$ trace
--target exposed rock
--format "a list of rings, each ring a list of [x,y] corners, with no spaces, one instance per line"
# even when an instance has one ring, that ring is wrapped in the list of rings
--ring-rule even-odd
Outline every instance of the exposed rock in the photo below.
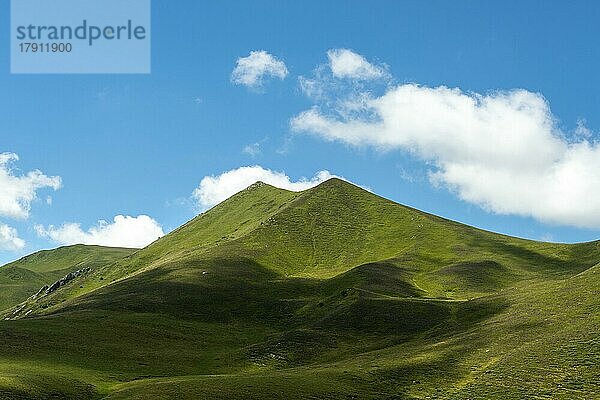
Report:
[[[13,315],[15,315],[19,313],[20,311],[24,309],[26,305],[24,304],[23,304],[19,306],[14,310]]]
[[[49,294],[55,291],[61,287],[65,285],[74,279],[90,271],[90,267],[71,272],[64,277],[58,280],[54,283],[45,289],[45,295]]]
[[[261,181],[258,181],[249,186],[243,191],[251,191],[260,188],[267,185],[265,183]]]
[[[44,285],[44,286],[40,288],[38,292],[32,296],[31,297],[32,300],[34,300],[39,297],[48,289],[48,285]]]

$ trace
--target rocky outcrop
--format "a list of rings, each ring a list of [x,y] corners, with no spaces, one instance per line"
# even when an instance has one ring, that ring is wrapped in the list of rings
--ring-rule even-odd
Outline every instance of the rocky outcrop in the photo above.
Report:
[[[36,294],[33,295],[27,300],[13,309],[11,314],[0,315],[0,319],[9,320],[17,319],[29,316],[34,310],[34,308],[28,309],[27,305],[31,306],[35,304],[36,300],[54,292],[60,288],[66,285],[78,277],[79,277],[90,272],[92,268],[86,267],[69,273],[49,286],[45,285],[38,290]]]
[[[48,287],[46,288],[44,293],[47,295],[57,290],[61,287],[64,286],[74,279],[87,273],[91,270],[89,267],[75,271],[71,272],[64,277],[58,280]],[[40,289],[40,293],[41,292],[44,288]]]
[[[38,292],[32,296],[31,297],[32,300],[34,300],[39,297],[43,295],[48,288],[49,287],[48,285],[44,285],[44,286],[40,288]]]

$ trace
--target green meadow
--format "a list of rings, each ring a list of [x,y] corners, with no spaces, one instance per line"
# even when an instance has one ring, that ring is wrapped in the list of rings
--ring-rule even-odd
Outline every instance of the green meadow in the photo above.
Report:
[[[340,180],[333,179],[305,192],[289,192],[261,183],[254,184],[140,251],[79,245],[36,253],[0,268],[0,399],[542,399],[600,399],[600,241],[570,245],[536,242],[491,233],[400,205]],[[78,269],[86,271],[51,293],[34,296],[41,288]]]

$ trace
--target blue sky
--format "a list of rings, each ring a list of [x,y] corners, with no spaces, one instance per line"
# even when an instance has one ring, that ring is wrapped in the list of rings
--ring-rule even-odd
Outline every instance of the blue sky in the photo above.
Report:
[[[152,3],[152,73],[148,75],[10,75],[8,27],[0,37],[0,120],[0,151],[19,155],[4,166],[13,178],[38,169],[47,177],[60,177],[61,188],[37,188],[27,216],[0,215],[0,224],[17,231],[22,245],[0,251],[0,262],[9,261],[38,249],[54,247],[79,235],[87,239],[109,235],[115,215],[152,218],[141,222],[131,229],[151,229],[151,235],[172,230],[211,204],[207,199],[202,205],[197,189],[202,179],[246,166],[257,166],[287,175],[292,183],[324,170],[347,179],[395,201],[485,229],[528,238],[570,242],[599,239],[600,229],[595,213],[600,206],[597,193],[587,190],[585,183],[571,189],[577,198],[562,197],[561,185],[540,171],[531,174],[533,182],[541,181],[550,188],[538,194],[535,183],[526,194],[522,182],[513,189],[511,177],[521,166],[510,167],[509,180],[490,190],[486,182],[465,181],[452,167],[464,164],[460,154],[415,137],[405,145],[391,122],[383,128],[364,114],[385,112],[371,106],[345,116],[335,104],[367,94],[372,102],[417,83],[417,96],[450,96],[450,100],[512,103],[519,88],[531,95],[526,104],[535,103],[554,125],[547,132],[535,133],[529,147],[517,149],[520,155],[531,151],[533,161],[546,144],[566,147],[557,162],[574,157],[597,162],[596,132],[600,125],[600,99],[599,6],[593,2],[515,2],[329,1],[293,1],[213,2],[184,0]],[[285,65],[285,72],[264,73],[262,85],[251,87],[231,80],[238,59],[249,57],[252,51],[263,51]],[[328,51],[345,48],[382,74],[372,79],[333,71]],[[309,110],[318,110],[320,118],[344,129],[357,122],[366,124],[353,140],[334,130],[306,124],[294,130],[290,121]],[[205,180],[204,192],[213,190],[211,200],[243,181],[240,174],[221,180]],[[319,98],[302,90],[301,77],[325,88],[327,98]],[[530,211],[520,198],[541,195],[543,212]],[[10,26],[9,3],[0,5],[0,24]],[[576,169],[565,171],[566,183],[588,175]],[[575,213],[566,203],[580,202],[591,217]],[[490,111],[479,104],[475,111],[479,122]],[[435,185],[430,174],[442,169],[447,173]],[[447,118],[424,113],[423,120],[447,122]],[[459,95],[434,90],[438,87],[459,88]],[[490,135],[497,131],[493,122],[480,128]],[[380,145],[381,134],[394,136],[388,145]],[[559,198],[555,211],[552,206],[548,193]],[[543,160],[533,168],[552,167]],[[505,211],[497,205],[510,197]],[[572,149],[584,141],[586,149]],[[398,127],[405,132],[415,126]]]

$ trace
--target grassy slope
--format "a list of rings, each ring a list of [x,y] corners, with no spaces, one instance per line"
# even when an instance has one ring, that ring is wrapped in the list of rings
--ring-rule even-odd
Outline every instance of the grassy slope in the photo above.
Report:
[[[29,255],[7,265],[0,267],[0,310],[4,310],[21,302],[37,292],[42,286],[50,284],[61,278],[70,272],[87,267],[94,268],[100,265],[107,264],[131,254],[134,250],[130,249],[112,248],[97,246],[76,245],[63,247],[53,250],[46,250]]]
[[[299,194],[256,184],[151,245],[109,266],[103,266],[47,298],[26,304],[36,317],[0,322],[0,397],[43,398],[52,392],[75,398],[198,398],[200,392],[206,398],[428,398],[520,398],[519,387],[534,395],[573,398],[589,393],[597,382],[598,267],[589,268],[600,259],[598,242],[570,246],[526,241],[481,231],[392,203],[336,179]]]

